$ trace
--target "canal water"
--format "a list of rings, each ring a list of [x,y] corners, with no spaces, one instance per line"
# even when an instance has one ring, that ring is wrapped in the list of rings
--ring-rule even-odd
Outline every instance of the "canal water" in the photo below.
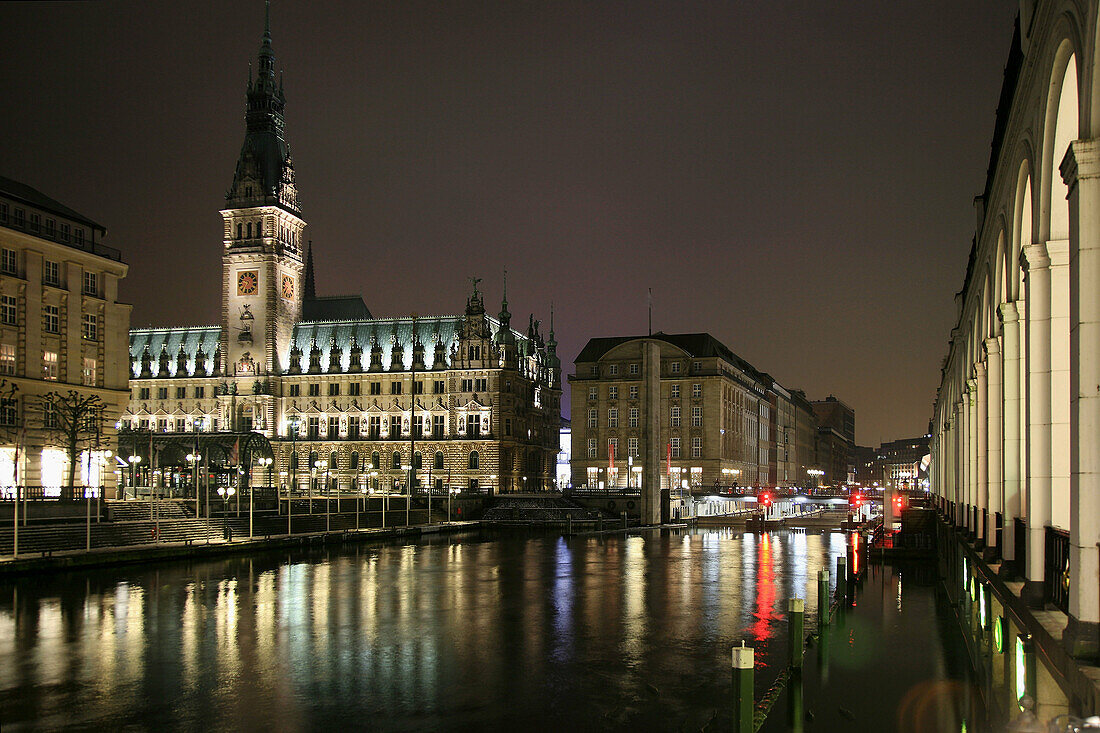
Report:
[[[49,575],[0,584],[0,726],[6,731],[80,727],[182,730],[314,729],[427,730],[728,730],[731,711],[730,649],[743,640],[756,648],[757,697],[768,689],[787,655],[785,610],[789,596],[807,597],[807,631],[815,631],[816,573],[847,553],[844,535],[785,532],[758,535],[722,530],[657,530],[637,535],[573,536],[479,532],[413,544],[351,545],[328,551],[282,553]],[[765,730],[959,730],[973,715],[965,653],[938,603],[932,574],[878,568],[864,580],[852,607],[835,623],[825,649],[811,648],[801,686],[783,691]],[[936,709],[935,728],[910,726],[913,717],[930,705]],[[795,715],[787,695],[799,689],[809,714]]]

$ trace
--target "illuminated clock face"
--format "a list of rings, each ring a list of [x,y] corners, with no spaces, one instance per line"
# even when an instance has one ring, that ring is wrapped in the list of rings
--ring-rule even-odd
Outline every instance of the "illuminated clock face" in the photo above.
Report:
[[[295,285],[294,278],[288,275],[284,275],[282,281],[282,293],[284,298],[291,299],[294,297]]]
[[[248,296],[256,294],[258,287],[258,273],[255,271],[246,271],[238,273],[237,286],[238,295],[244,296]]]

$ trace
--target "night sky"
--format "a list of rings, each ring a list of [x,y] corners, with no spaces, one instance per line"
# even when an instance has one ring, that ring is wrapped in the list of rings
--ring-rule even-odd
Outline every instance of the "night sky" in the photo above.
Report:
[[[983,187],[997,100],[1017,3],[1006,0],[913,0],[909,2],[604,2],[557,0],[542,2],[317,2],[276,0],[271,11],[276,67],[285,71],[287,129],[321,294],[361,293],[376,316],[461,312],[472,275],[483,277],[488,309],[497,311],[504,266],[514,324],[525,328],[530,311],[546,322],[552,302],[565,371],[589,337],[646,333],[646,290],[653,288],[653,330],[710,332],[759,369],[817,399],[833,393],[856,409],[857,443],[870,444],[925,432],[954,314],[953,294],[961,287],[975,219],[972,199]],[[218,323],[222,208],[243,137],[245,83],[262,35],[262,1],[0,3],[0,174],[23,181],[103,224],[131,267],[121,295],[134,304],[133,326]]]

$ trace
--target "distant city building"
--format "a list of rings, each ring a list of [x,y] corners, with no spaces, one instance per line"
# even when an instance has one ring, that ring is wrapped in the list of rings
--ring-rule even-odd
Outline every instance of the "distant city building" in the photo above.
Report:
[[[556,482],[558,490],[571,487],[571,470],[570,466],[571,456],[571,428],[569,419],[562,418],[559,434],[559,451],[557,455]]]
[[[818,467],[824,472],[823,480],[826,485],[837,485],[849,481],[854,471],[852,460],[855,443],[855,413],[853,409],[834,396],[830,395],[824,400],[811,401],[817,425],[816,451]]]
[[[525,332],[511,328],[506,291],[497,317],[489,315],[475,278],[463,312],[458,315],[376,318],[359,296],[322,297],[315,293],[312,250],[296,187],[294,166],[284,134],[284,92],[275,72],[269,29],[264,32],[256,77],[247,84],[246,135],[222,212],[221,323],[217,325],[133,330],[130,335],[131,393],[122,428],[156,433],[206,431],[258,432],[273,442],[273,482],[305,489],[311,480],[333,489],[383,489],[407,485],[411,466],[414,484],[492,492],[552,489],[560,436],[560,369],[552,318],[547,339],[532,315]]]
[[[654,466],[661,488],[686,485],[691,487],[795,485],[805,477],[805,468],[813,464],[811,419],[808,404],[799,393],[786,390],[709,334],[657,334],[591,339],[575,360],[575,373],[569,377],[572,388],[573,444],[572,485],[611,488],[639,487],[648,466]],[[654,359],[644,358],[647,345],[653,348]]]
[[[876,462],[879,473],[881,485],[902,489],[918,489],[922,462],[929,453],[930,436],[924,435],[917,437],[892,441],[881,445],[876,454]]]
[[[113,488],[115,473],[106,452],[115,445],[115,424],[128,402],[127,342],[131,305],[118,302],[118,286],[129,270],[118,250],[101,244],[106,228],[27,185],[0,176],[0,377],[3,393],[16,389],[0,406],[0,487],[7,492],[15,485],[43,487],[47,495],[58,495],[62,486],[68,484],[69,458],[55,431],[48,427],[57,418],[43,413],[40,396],[50,392],[67,394],[71,389],[81,396],[98,395],[103,402],[103,413],[93,417],[100,436],[87,440],[77,462],[76,485]]]
[[[855,483],[868,488],[881,479],[881,473],[877,467],[875,447],[856,445],[854,449],[852,462],[855,468]]]

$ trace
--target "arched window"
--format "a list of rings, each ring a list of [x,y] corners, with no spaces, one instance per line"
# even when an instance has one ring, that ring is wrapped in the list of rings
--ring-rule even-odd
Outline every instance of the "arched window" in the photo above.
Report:
[[[442,451],[436,451],[434,458],[434,469],[438,470],[442,470],[444,467],[444,457]]]
[[[395,451],[392,456],[391,469],[401,469],[401,457],[399,452]]]
[[[251,239],[253,235],[252,234],[252,223],[248,221],[247,226],[247,238]]]
[[[380,455],[378,451],[373,451],[371,458],[371,467],[374,469],[380,469]]]
[[[318,455],[316,451],[311,451],[309,461],[309,467],[314,468],[318,460]]]
[[[477,470],[479,467],[479,455],[477,451],[473,451],[469,454],[468,465],[469,470]]]
[[[256,237],[262,237],[263,233],[262,220],[256,222]]]
[[[337,469],[339,464],[338,453],[337,451],[331,451],[329,459],[329,467],[334,470]]]
[[[242,236],[242,231],[243,227],[242,223],[238,222],[236,226],[236,238],[241,240]]]
[[[420,451],[417,451],[414,453],[413,464],[414,469],[422,469],[422,456]]]
[[[349,467],[352,470],[359,470],[359,455],[357,451],[353,451],[350,456],[350,460]]]

